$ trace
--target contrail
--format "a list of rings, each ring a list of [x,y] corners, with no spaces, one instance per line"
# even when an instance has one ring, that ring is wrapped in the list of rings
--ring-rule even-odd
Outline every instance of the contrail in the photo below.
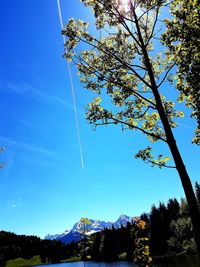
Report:
[[[76,105],[76,101],[74,85],[72,75],[70,63],[68,61],[68,69],[70,80],[71,90],[73,99],[73,103],[75,116],[77,132],[79,145],[80,153],[81,165],[83,169],[84,167],[84,163],[83,152],[81,140],[79,124],[77,110]],[[57,0],[57,3],[59,16],[61,28],[63,31],[64,27],[62,15],[61,9],[60,0]],[[64,35],[63,36],[63,40],[65,46],[66,40],[66,39]]]

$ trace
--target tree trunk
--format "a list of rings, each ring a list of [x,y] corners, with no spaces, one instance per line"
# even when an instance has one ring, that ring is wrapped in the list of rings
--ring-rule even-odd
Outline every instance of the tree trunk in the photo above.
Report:
[[[193,226],[193,230],[196,243],[197,247],[198,254],[200,255],[200,215],[197,202],[192,185],[188,174],[182,159],[174,138],[172,133],[172,135],[168,136],[168,144],[170,148],[176,167],[180,177],[183,188],[185,193],[189,208],[191,218]]]
[[[149,59],[148,52],[144,43],[140,28],[137,16],[133,8],[133,13],[140,43],[142,50],[146,67],[148,71],[149,76],[151,83],[151,88],[155,98],[156,104],[157,109],[161,119],[166,136],[167,142],[174,160],[176,167],[177,171],[178,171],[185,194],[188,203],[189,209],[190,214],[193,227],[193,231],[198,253],[200,257],[200,214],[197,202],[194,191],[192,186],[191,181],[184,164],[180,153],[175,140],[172,130],[165,112],[155,80],[153,70]]]
[[[152,75],[154,82],[154,86],[153,84],[152,88],[156,102],[157,108],[158,111],[165,131],[167,142],[174,160],[177,171],[178,171],[185,194],[188,203],[190,215],[192,220],[194,236],[197,248],[197,251],[200,257],[200,215],[197,202],[190,178],[188,174],[180,153],[177,145],[171,128],[163,107],[162,103],[157,87],[155,83],[153,72],[152,71]]]

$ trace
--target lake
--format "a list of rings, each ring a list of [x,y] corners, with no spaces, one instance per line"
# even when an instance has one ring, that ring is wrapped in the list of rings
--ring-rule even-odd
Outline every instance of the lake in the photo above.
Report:
[[[151,266],[153,267],[200,267],[200,263],[197,257],[198,256],[190,256],[192,257],[186,256],[188,257],[182,257],[177,259],[177,258],[173,260],[170,260],[170,263],[155,264]],[[85,267],[135,267],[138,265],[124,261],[120,261],[118,262],[107,263],[103,262],[87,262],[85,263]],[[53,264],[47,265],[38,265],[38,267],[44,266],[59,267],[84,267],[84,263],[82,262],[72,262],[68,263]]]

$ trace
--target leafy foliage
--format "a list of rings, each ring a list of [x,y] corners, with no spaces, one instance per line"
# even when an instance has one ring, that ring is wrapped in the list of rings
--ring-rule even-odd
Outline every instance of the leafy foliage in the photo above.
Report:
[[[85,21],[71,19],[63,31],[67,39],[65,46],[66,50],[65,56],[69,61],[73,61],[79,70],[80,78],[86,89],[95,92],[97,96],[87,106],[86,111],[88,122],[95,126],[112,124],[121,125],[122,129],[136,130],[146,135],[151,143],[162,141],[167,144],[176,166],[166,165],[170,158],[162,155],[156,157],[152,155],[150,146],[141,150],[136,154],[136,158],[141,158],[146,162],[159,167],[171,167],[177,169],[186,195],[191,217],[197,249],[200,256],[200,214],[192,185],[174,136],[172,129],[177,126],[176,119],[184,117],[184,112],[175,110],[175,103],[163,94],[172,89],[173,78],[170,72],[175,65],[178,67],[177,77],[174,77],[177,81],[176,86],[181,92],[179,100],[187,96],[187,104],[194,108],[194,116],[198,117],[199,99],[199,73],[195,71],[199,68],[199,46],[195,45],[199,38],[199,1],[167,0],[138,0],[130,1],[125,5],[121,0],[82,0],[85,6],[90,7],[94,12],[96,32],[100,31],[99,37],[92,35],[87,31],[88,25]],[[164,33],[159,30],[160,25],[162,30],[163,23],[161,13],[162,8],[166,7],[171,3],[172,7],[172,22],[164,20],[168,30]],[[154,45],[165,44],[170,48],[162,52],[155,53]],[[200,129],[198,127],[193,142],[199,144]],[[79,44],[83,44],[82,51],[79,52]],[[187,40],[192,36],[192,42]],[[186,60],[181,61],[184,55]],[[193,52],[189,53],[192,46]],[[189,58],[189,68],[187,67]]]
[[[160,116],[160,108],[157,102],[154,89],[161,90],[164,83],[170,79],[169,73],[174,65],[169,58],[169,53],[153,55],[153,45],[155,42],[158,18],[162,7],[166,5],[166,1],[159,0],[155,1],[130,1],[128,8],[117,0],[103,1],[105,0],[81,0],[84,4],[92,9],[94,13],[96,25],[96,29],[101,31],[100,38],[90,34],[87,30],[88,25],[85,21],[71,19],[63,31],[63,34],[67,37],[65,57],[70,61],[74,62],[79,70],[80,78],[86,89],[93,91],[99,96],[95,97],[91,103],[89,103],[86,109],[88,122],[96,126],[110,124],[120,124],[123,129],[137,130],[145,134],[151,143],[153,143],[161,140],[167,143],[166,134],[162,124],[162,119]],[[183,112],[174,110],[175,105],[172,100],[167,100],[160,91],[159,97],[162,104],[162,108],[171,128],[176,127],[175,118],[184,116]],[[141,158],[147,162],[160,167],[167,166],[167,162],[171,158],[163,156],[154,157],[152,154],[147,155],[150,151],[149,147],[136,153],[136,158]],[[78,52],[79,43],[84,43],[85,50]],[[107,107],[108,99],[110,100]]]
[[[90,259],[89,251],[90,247],[89,247],[91,242],[90,239],[91,238],[87,236],[87,232],[89,231],[88,226],[91,225],[91,221],[87,218],[81,218],[80,223],[81,221],[81,229],[79,229],[81,234],[82,239],[80,243],[79,243],[81,259],[83,260]]]
[[[192,116],[196,117],[198,125],[193,142],[200,145],[200,75],[200,17],[199,19],[200,2],[197,0],[176,0],[172,1],[170,11],[173,16],[169,19],[165,19],[165,23],[167,28],[166,32],[163,35],[163,43],[167,45],[169,49],[170,57],[171,62],[173,62],[177,65],[176,88],[180,91],[179,97],[179,101],[185,101],[188,107],[191,107],[193,110]]]
[[[168,241],[169,249],[170,250],[176,252],[174,253],[187,252],[191,252],[189,253],[196,251],[196,246],[193,235],[192,234],[192,228],[191,219],[190,217],[184,218],[178,218],[178,220],[176,221],[172,220],[170,226],[170,228],[172,235]]]
[[[188,206],[186,200],[182,198],[180,203],[175,199],[169,199],[166,205],[161,202],[157,208],[155,205],[152,206],[150,214],[141,214],[140,218],[137,219],[131,223],[128,223],[126,227],[107,229],[92,235],[90,238],[89,253],[92,260],[99,261],[104,261],[127,260],[134,261],[134,257],[138,263],[143,264],[144,262],[151,264],[147,262],[151,254],[153,258],[168,254],[184,253],[188,254],[196,252],[196,247],[194,241],[193,231],[192,230],[191,219],[188,212]]]
[[[145,232],[146,222],[140,219],[135,222],[136,230],[136,240],[135,238],[136,249],[135,247],[133,258],[134,256],[134,262],[140,265],[140,266],[149,267],[152,262],[152,258],[150,257],[149,244],[149,238],[145,236]]]

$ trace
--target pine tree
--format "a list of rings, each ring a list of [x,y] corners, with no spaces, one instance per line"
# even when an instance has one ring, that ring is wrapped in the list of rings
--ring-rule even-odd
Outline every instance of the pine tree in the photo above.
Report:
[[[161,224],[162,226],[162,221],[161,216],[159,212],[159,209],[154,205],[152,205],[150,215],[150,245],[151,255],[155,256],[164,254],[163,253],[163,246],[162,231]]]
[[[195,184],[196,196],[199,208],[200,210],[200,185],[197,181]]]
[[[168,212],[170,221],[173,220],[177,220],[179,216],[180,208],[179,202],[178,202],[176,198],[172,199],[169,199],[167,205]]]

